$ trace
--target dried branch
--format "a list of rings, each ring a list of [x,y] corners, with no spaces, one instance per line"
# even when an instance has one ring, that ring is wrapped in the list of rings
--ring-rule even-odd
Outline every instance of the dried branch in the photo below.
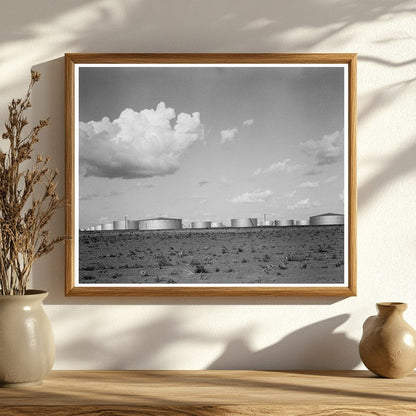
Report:
[[[8,151],[0,151],[0,295],[20,295],[25,293],[28,284],[33,261],[52,251],[56,244],[64,240],[65,236],[51,238],[49,231],[46,227],[57,209],[63,205],[63,199],[60,199],[56,191],[58,171],[49,169],[49,157],[44,158],[38,155],[31,168],[23,169],[22,165],[31,159],[35,145],[39,140],[39,132],[50,123],[50,119],[42,120],[25,135],[23,134],[28,122],[24,112],[31,107],[30,99],[33,86],[40,78],[40,74],[35,71],[31,71],[31,79],[26,96],[22,99],[12,100],[8,108],[9,116],[5,124],[5,131],[2,135],[2,139],[8,142]]]

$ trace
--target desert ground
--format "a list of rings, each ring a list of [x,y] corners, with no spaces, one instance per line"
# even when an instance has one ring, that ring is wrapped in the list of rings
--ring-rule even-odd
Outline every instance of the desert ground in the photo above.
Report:
[[[309,284],[342,284],[344,277],[344,226],[326,226],[260,227],[252,228],[231,228],[198,230],[194,229],[147,231],[130,230],[114,231],[80,232],[79,241],[79,282],[85,284],[119,284],[123,283],[140,284],[213,284],[217,283],[234,284],[283,284],[300,283]]]

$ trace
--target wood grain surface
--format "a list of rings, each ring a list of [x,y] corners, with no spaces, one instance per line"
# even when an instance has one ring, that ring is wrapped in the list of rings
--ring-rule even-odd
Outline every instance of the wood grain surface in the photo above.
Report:
[[[252,416],[265,415],[285,415],[289,416],[332,415],[350,416],[361,415],[416,415],[416,373],[402,379],[388,379],[378,378],[365,371],[317,371],[295,372],[269,371],[53,371],[40,387],[0,389],[0,415],[98,415],[102,416],[117,415],[193,415],[197,416],[220,415]]]

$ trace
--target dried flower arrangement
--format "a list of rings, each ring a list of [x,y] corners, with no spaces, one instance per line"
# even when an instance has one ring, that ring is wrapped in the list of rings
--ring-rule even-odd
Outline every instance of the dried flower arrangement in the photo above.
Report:
[[[25,98],[14,100],[10,103],[8,120],[5,124],[6,132],[2,134],[2,139],[8,141],[8,150],[0,150],[0,295],[24,295],[28,285],[33,262],[40,257],[52,251],[55,245],[66,238],[62,236],[50,239],[50,232],[45,228],[57,209],[64,201],[57,196],[56,187],[57,170],[52,171],[49,167],[49,157],[44,158],[38,155],[32,166],[28,168],[24,167],[32,157],[34,146],[39,140],[38,136],[40,131],[50,123],[50,119],[42,120],[26,134],[24,134],[25,127],[29,124],[24,112],[31,107],[30,99],[33,86],[40,78],[40,74],[32,70],[30,84]]]

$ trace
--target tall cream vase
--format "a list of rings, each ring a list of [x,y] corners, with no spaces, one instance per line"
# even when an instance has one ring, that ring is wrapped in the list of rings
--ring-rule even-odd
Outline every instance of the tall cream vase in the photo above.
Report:
[[[6,295],[0,296],[0,387],[11,387],[30,386],[38,384],[46,377],[52,368],[55,358],[55,344],[51,324],[43,308],[42,302],[48,295],[47,291],[34,290],[27,290],[25,295]]]

